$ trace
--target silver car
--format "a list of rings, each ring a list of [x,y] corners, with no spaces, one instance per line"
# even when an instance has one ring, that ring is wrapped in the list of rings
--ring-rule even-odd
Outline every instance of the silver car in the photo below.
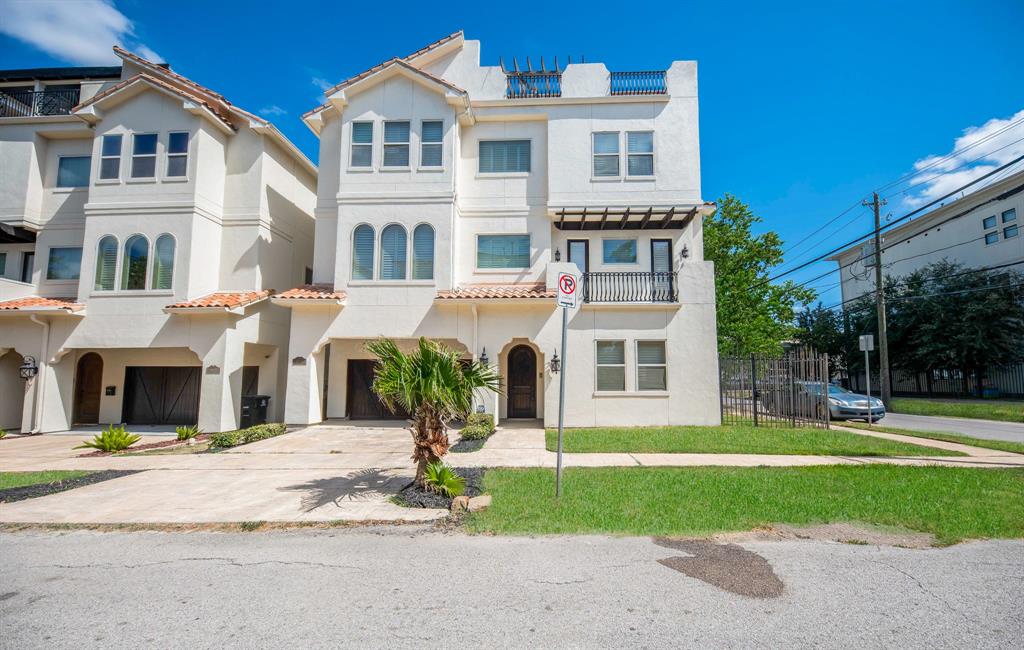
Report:
[[[875,421],[882,419],[886,414],[884,403],[880,399],[852,392],[838,385],[828,384],[828,395],[830,418],[836,420],[859,419],[867,420],[870,412],[871,419]],[[811,385],[806,388],[811,391]]]

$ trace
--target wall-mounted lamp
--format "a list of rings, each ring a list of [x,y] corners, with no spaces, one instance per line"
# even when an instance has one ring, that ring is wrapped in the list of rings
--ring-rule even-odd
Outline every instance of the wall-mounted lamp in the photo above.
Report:
[[[683,246],[680,254],[682,259],[684,259],[688,258],[689,254],[688,247],[684,244]]]
[[[38,372],[38,367],[35,359],[30,356],[25,356],[22,363],[19,367],[19,376],[24,380],[29,380],[36,376]]]
[[[559,374],[561,367],[561,361],[558,355],[557,351],[555,351],[549,363],[550,370],[554,374]]]
[[[489,360],[486,353],[486,348],[483,348],[483,350],[480,356],[479,361],[484,365],[488,365]]]
[[[554,255],[554,258],[556,262],[560,262],[561,258],[560,248],[556,248]]]

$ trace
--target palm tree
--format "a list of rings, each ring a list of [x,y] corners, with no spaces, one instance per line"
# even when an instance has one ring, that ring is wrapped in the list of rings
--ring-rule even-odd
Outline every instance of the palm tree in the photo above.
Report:
[[[417,461],[416,484],[423,487],[426,466],[446,455],[449,445],[447,426],[450,420],[467,417],[472,408],[474,391],[480,389],[498,392],[500,388],[500,377],[496,370],[479,362],[466,363],[460,359],[459,353],[440,343],[420,338],[417,349],[409,354],[403,353],[392,339],[381,338],[367,344],[367,350],[379,358],[372,387],[384,405],[393,413],[397,406],[411,414],[410,428],[414,444],[413,460]]]

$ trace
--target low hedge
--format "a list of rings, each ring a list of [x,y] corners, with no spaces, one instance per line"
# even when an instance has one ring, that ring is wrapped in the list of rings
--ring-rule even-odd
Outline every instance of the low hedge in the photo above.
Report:
[[[474,413],[467,417],[465,426],[460,430],[460,436],[462,440],[480,440],[485,439],[494,433],[495,428],[492,415],[484,413]]]
[[[214,448],[228,448],[277,436],[286,433],[286,425],[282,423],[266,423],[243,429],[215,434],[210,437],[210,446]]]

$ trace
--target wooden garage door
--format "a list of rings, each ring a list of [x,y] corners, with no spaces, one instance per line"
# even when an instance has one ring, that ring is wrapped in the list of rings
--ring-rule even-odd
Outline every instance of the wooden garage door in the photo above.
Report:
[[[126,367],[123,419],[127,424],[196,424],[198,419],[200,384],[200,367]]]
[[[404,411],[396,413],[389,412],[371,388],[374,377],[374,369],[376,364],[375,360],[348,360],[347,404],[348,416],[352,419],[406,419],[410,416]]]

